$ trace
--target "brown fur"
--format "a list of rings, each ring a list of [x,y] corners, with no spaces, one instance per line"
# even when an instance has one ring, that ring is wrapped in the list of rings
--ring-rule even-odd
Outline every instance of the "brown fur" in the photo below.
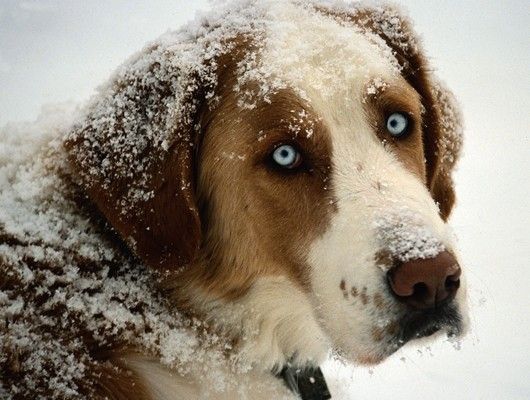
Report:
[[[424,159],[422,127],[421,104],[419,96],[409,84],[403,80],[399,86],[390,85],[367,99],[365,106],[365,111],[369,117],[373,128],[382,142],[386,145],[388,144],[396,155],[406,168],[418,177],[421,181],[426,182],[426,167]],[[390,114],[397,111],[406,114],[409,118],[409,127],[406,135],[402,138],[394,138],[388,132],[386,126],[386,120]]]
[[[219,106],[212,110],[206,110],[202,117],[203,138],[198,158],[198,196],[205,234],[200,252],[201,256],[194,266],[173,281],[178,286],[172,290],[178,297],[187,291],[177,287],[183,282],[193,283],[214,298],[234,299],[244,294],[258,276],[283,275],[295,282],[303,289],[307,287],[306,268],[301,259],[311,241],[324,231],[334,209],[332,202],[333,196],[329,187],[331,143],[327,130],[308,105],[303,102],[292,91],[284,91],[274,95],[270,104],[261,102],[255,110],[241,110],[237,105],[237,98],[232,89],[234,81],[233,69],[227,68],[220,76]],[[270,162],[271,150],[282,143],[298,143],[309,165],[301,174],[278,170]],[[307,126],[299,133],[289,131],[289,125],[302,109],[309,115]],[[308,139],[306,131],[313,128],[313,135]]]
[[[115,351],[109,354],[105,352],[99,354],[98,357],[101,357],[98,367],[91,371],[92,378],[96,384],[95,390],[99,396],[112,400],[128,400],[132,399],[139,400],[151,400],[152,398],[147,387],[143,383],[139,376],[133,372],[121,358],[119,352]]]
[[[114,201],[114,192],[121,192],[128,182],[118,182],[110,191],[101,189],[96,182],[89,190],[91,197],[122,236],[133,239],[135,252],[149,265],[175,272],[175,267],[190,263],[194,266],[168,280],[167,286],[179,297],[183,286],[197,284],[214,297],[236,298],[246,292],[257,275],[286,274],[303,288],[307,283],[297,252],[303,252],[310,240],[323,231],[332,208],[327,204],[334,198],[327,183],[331,167],[329,159],[330,145],[326,128],[308,106],[288,90],[277,94],[270,104],[262,102],[255,110],[240,110],[233,90],[235,65],[251,44],[240,40],[232,54],[224,55],[220,62],[218,91],[219,105],[212,110],[207,106],[199,107],[203,113],[179,126],[178,141],[173,145],[168,158],[155,167],[153,183],[155,197],[147,202],[130,217],[124,216]],[[381,139],[387,141],[407,168],[424,180],[439,203],[442,216],[446,219],[454,202],[452,185],[436,150],[441,131],[440,120],[424,59],[419,52],[405,52],[377,29],[369,11],[354,16],[334,15],[345,21],[363,25],[381,35],[395,52],[404,69],[405,80],[399,90],[391,88],[370,99],[366,107],[373,125]],[[303,142],[302,148],[312,148],[308,156],[316,167],[298,175],[274,171],[263,167],[273,144],[283,142]],[[378,120],[388,110],[397,108],[406,112],[413,118],[413,131],[404,140],[393,139],[384,133],[384,121]],[[292,113],[302,109],[310,113],[316,131],[309,139],[289,133],[288,126]],[[201,121],[201,136],[196,138],[192,128],[192,121]],[[191,186],[183,192],[177,188],[179,182],[192,182]],[[297,208],[290,207],[292,198],[301,202]],[[77,143],[67,143],[68,148],[73,152]],[[192,153],[192,144],[196,144],[200,152]],[[421,105],[427,110],[422,118]],[[403,29],[410,29],[405,21]],[[222,222],[216,218],[223,214]],[[229,225],[223,225],[224,221],[231,221]]]
[[[151,176],[147,191],[153,191],[153,197],[136,207],[125,209],[119,200],[138,177],[114,178],[110,187],[104,184],[103,178],[84,178],[90,198],[124,239],[147,265],[162,270],[176,269],[193,261],[200,243],[200,223],[194,193],[193,165],[194,143],[193,119],[184,118],[176,125],[171,135],[175,139],[166,154],[162,157],[156,154],[159,150],[149,147],[140,157],[160,158],[146,173]],[[95,136],[104,141],[110,139],[90,124],[85,124],[65,142],[65,146],[70,155],[72,164],[83,177],[87,166],[84,158],[86,138]],[[136,86],[136,93],[140,93],[139,98],[147,97],[157,90],[162,98],[170,94],[159,88],[141,87],[141,82],[137,82],[132,80],[118,80],[112,90],[117,93],[125,91],[131,86]],[[114,135],[120,135],[126,128],[118,125],[115,129]],[[188,101],[193,102],[198,93],[190,91]],[[156,72],[157,67],[156,63],[150,67],[150,71]],[[110,168],[117,170],[121,167],[116,164]],[[102,152],[100,156],[102,162],[106,154]],[[145,54],[157,49],[150,47]],[[131,113],[137,112],[132,109],[127,111]],[[97,168],[101,165],[90,165]],[[100,143],[103,150],[104,145]]]
[[[430,75],[427,60],[418,50],[405,52],[382,35],[390,46],[394,50],[399,61],[403,68],[403,76],[419,95],[425,111],[421,118],[423,137],[423,142],[426,164],[426,176],[427,186],[430,190],[433,197],[439,205],[442,219],[447,220],[455,203],[454,186],[448,172],[448,166],[442,156],[440,145],[444,137],[443,117],[434,87],[433,79]],[[408,31],[412,32],[408,21],[403,21],[404,28]]]

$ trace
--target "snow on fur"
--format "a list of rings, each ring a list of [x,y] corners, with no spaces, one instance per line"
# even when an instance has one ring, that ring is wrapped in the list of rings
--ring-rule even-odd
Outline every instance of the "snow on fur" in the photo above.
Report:
[[[391,212],[385,213],[375,220],[374,225],[377,233],[377,237],[380,242],[384,244],[391,256],[402,262],[418,259],[426,259],[433,258],[446,249],[443,245],[425,225],[424,221],[419,217],[417,213],[410,209],[402,206],[403,207],[397,207]]]
[[[110,236],[107,227],[76,202],[76,197],[82,196],[72,184],[57,135],[61,130],[56,127],[47,131],[47,119],[39,119],[35,125],[7,126],[0,133],[3,149],[0,167],[1,186],[0,201],[2,211],[0,219],[0,316],[0,381],[5,391],[22,398],[31,394],[39,394],[44,398],[78,398],[83,393],[90,393],[90,379],[84,373],[98,363],[90,357],[88,342],[94,342],[101,346],[113,341],[138,345],[146,353],[160,358],[164,364],[172,366],[184,375],[196,359],[209,360],[212,367],[222,358],[220,337],[204,334],[205,326],[198,321],[190,322],[171,310],[165,300],[155,289],[155,278],[148,270],[118,248]],[[69,113],[56,113],[50,115],[67,120]],[[82,338],[83,331],[91,332],[91,338]],[[16,383],[10,383],[14,376],[21,377]],[[49,109],[44,116],[50,117]]]
[[[368,7],[374,16],[370,23],[378,26],[406,52],[417,44],[405,34],[397,10],[377,4],[347,3],[332,1],[262,1],[242,0],[220,6],[209,14],[201,15],[181,30],[163,35],[121,66],[83,110],[48,110],[33,124],[6,125],[0,132],[0,307],[0,393],[1,397],[76,398],[91,392],[93,385],[89,371],[97,370],[98,362],[91,357],[90,349],[111,343],[132,344],[183,374],[188,373],[198,359],[215,371],[220,363],[226,363],[223,338],[210,334],[202,323],[188,320],[172,309],[156,288],[157,277],[122,248],[103,219],[89,206],[77,179],[71,172],[62,143],[64,139],[82,141],[81,150],[75,155],[82,168],[82,184],[88,186],[96,181],[107,187],[115,180],[125,179],[133,183],[119,200],[124,210],[149,199],[152,194],[148,189],[151,169],[166,157],[168,149],[178,138],[180,124],[193,125],[199,95],[214,104],[213,92],[216,82],[216,57],[231,50],[231,38],[251,38],[257,45],[240,63],[238,82],[234,90],[239,93],[241,107],[252,107],[258,99],[266,101],[272,93],[304,79],[303,71],[285,71],[285,59],[269,66],[260,64],[260,51],[274,49],[294,28],[286,17],[296,9],[323,22],[322,9],[355,15]],[[378,36],[372,35],[373,40],[398,69],[395,57]],[[449,105],[445,111],[447,129],[454,131],[452,109]],[[212,386],[223,387],[222,377],[212,373]],[[457,136],[441,146],[448,148],[460,142]],[[247,83],[258,81],[258,91],[249,91]],[[330,68],[328,84],[335,85],[334,69]],[[244,370],[248,367],[240,360],[236,369]],[[405,253],[414,256],[415,243]],[[301,45],[292,55],[308,50]],[[280,72],[288,73],[286,79],[280,79]],[[82,332],[90,332],[90,337],[83,337]],[[420,246],[435,247],[429,243]]]
[[[238,63],[238,80],[234,89],[238,94],[240,107],[254,108],[258,101],[270,102],[271,95],[286,87],[293,88],[304,100],[309,98],[301,88],[307,80],[309,66],[300,63],[296,69],[291,68],[293,60],[301,55],[318,57],[334,41],[325,39],[342,32],[340,23],[327,15],[328,10],[354,18],[360,18],[360,26],[348,28],[369,36],[380,52],[392,62],[398,74],[400,67],[394,54],[381,37],[369,31],[364,25],[381,30],[406,53],[416,49],[415,40],[405,33],[399,12],[392,7],[359,3],[342,3],[323,1],[283,1],[233,1],[216,12],[217,18],[210,15],[200,17],[183,29],[168,33],[146,47],[120,67],[86,110],[89,117],[76,125],[69,136],[70,140],[83,140],[82,148],[77,152],[77,161],[81,165],[85,181],[89,184],[97,182],[107,189],[115,180],[125,180],[130,186],[120,199],[124,211],[139,203],[149,200],[153,195],[148,186],[151,168],[166,156],[169,148],[178,140],[191,141],[179,133],[179,129],[193,123],[199,95],[214,103],[213,92],[216,81],[216,58],[232,49],[235,39],[244,40],[250,37],[255,47]],[[310,88],[324,96],[332,96],[341,88],[342,76],[364,67],[359,59],[346,65],[341,62],[341,54],[348,54],[346,49],[337,48],[336,57],[328,61],[323,84],[313,82]],[[290,39],[300,37],[300,30],[316,28],[322,30],[322,41],[310,44]],[[299,13],[307,16],[308,26],[299,26]],[[293,59],[285,59],[284,46],[288,46]],[[366,16],[359,17],[366,9],[372,12]],[[149,159],[140,156],[149,153]],[[261,62],[266,58],[267,64]]]

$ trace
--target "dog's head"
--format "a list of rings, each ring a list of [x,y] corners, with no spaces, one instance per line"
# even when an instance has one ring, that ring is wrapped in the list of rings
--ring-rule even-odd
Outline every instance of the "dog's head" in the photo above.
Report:
[[[113,226],[145,264],[164,273],[164,283],[180,301],[203,312],[232,331],[255,337],[249,349],[268,366],[296,357],[303,362],[322,358],[330,344],[351,359],[363,362],[379,362],[409,340],[442,330],[455,335],[461,330],[462,287],[456,249],[446,221],[455,202],[451,174],[460,146],[460,123],[449,93],[434,78],[409,23],[393,9],[367,7],[334,9],[281,2],[261,3],[226,12],[218,22],[206,21],[193,32],[170,34],[125,64],[88,109],[86,117],[67,139],[66,146],[87,192]]]

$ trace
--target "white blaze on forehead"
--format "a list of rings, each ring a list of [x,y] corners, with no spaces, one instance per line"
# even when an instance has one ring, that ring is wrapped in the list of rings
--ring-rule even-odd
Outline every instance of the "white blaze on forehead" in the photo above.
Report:
[[[252,53],[239,64],[240,70],[239,85],[249,82],[258,82],[259,93],[242,92],[243,96],[247,95],[242,104],[252,107],[256,100],[264,98],[280,89],[289,88],[294,89],[302,98],[311,101],[315,94],[325,101],[337,96],[348,97],[353,93],[358,94],[365,85],[374,77],[396,77],[399,73],[399,66],[391,50],[379,36],[365,32],[351,24],[341,24],[331,16],[317,12],[312,7],[305,7],[287,2],[272,3],[269,13],[270,21],[264,41],[258,54]]]

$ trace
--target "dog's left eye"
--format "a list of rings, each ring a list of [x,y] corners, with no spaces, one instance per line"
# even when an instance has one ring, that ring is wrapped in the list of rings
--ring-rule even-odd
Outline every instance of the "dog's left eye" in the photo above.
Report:
[[[279,166],[283,168],[290,169],[296,168],[300,165],[302,158],[300,152],[292,145],[285,144],[278,147],[273,151],[272,156],[272,160]]]
[[[409,124],[409,120],[408,116],[404,114],[399,112],[395,112],[390,115],[387,119],[386,124],[387,129],[390,134],[395,137],[401,137],[407,133],[408,128]]]

